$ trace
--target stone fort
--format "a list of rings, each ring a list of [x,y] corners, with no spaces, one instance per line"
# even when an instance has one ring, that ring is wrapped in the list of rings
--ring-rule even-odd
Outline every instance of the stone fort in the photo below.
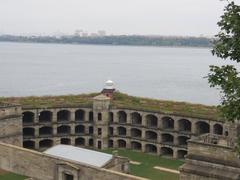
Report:
[[[14,147],[3,143],[21,146],[15,149],[17,153],[24,154],[23,152],[28,152],[22,157],[26,157],[31,163],[36,164],[27,157],[30,153],[36,160],[43,156],[41,152],[55,145],[62,144],[98,149],[115,148],[125,148],[148,153],[175,158],[182,159],[186,158],[186,162],[180,169],[181,174],[180,177],[182,180],[189,179],[205,179],[214,180],[220,178],[206,174],[207,170],[198,174],[195,170],[200,168],[195,163],[207,157],[212,157],[203,153],[208,151],[214,146],[216,150],[217,143],[208,141],[208,148],[204,149],[207,141],[201,141],[201,137],[207,135],[217,137],[236,137],[237,135],[233,133],[232,126],[222,121],[168,114],[159,112],[126,108],[115,108],[111,105],[112,95],[115,90],[113,86],[113,82],[108,81],[101,94],[94,97],[91,106],[74,106],[43,108],[38,107],[32,108],[16,105],[2,104],[0,110],[1,129],[0,134],[1,141],[0,150],[6,157],[11,158],[12,153],[6,154],[6,150],[8,151]],[[113,177],[121,179],[137,179],[137,177],[115,174],[110,171],[104,170],[98,177],[109,174],[110,179]],[[64,162],[59,168],[67,166],[68,169],[78,169],[79,166],[70,161],[70,166]],[[2,165],[3,158],[1,155],[1,168],[16,172],[13,166],[8,165]],[[46,179],[59,179],[57,175],[51,174],[49,178],[43,177]],[[233,145],[226,148],[233,153]],[[28,175],[21,172],[25,171],[20,168],[17,173]],[[193,148],[197,144],[198,146],[200,141],[203,144],[197,148]],[[199,160],[195,155],[203,154]],[[118,168],[118,172],[125,172]],[[236,157],[235,153],[231,158]],[[88,172],[88,167],[84,167]],[[90,178],[97,179],[95,176]],[[220,143],[221,147],[224,143]],[[214,153],[214,149],[210,152]],[[188,167],[196,167],[192,169]],[[239,170],[236,164],[237,171]],[[78,174],[78,171],[73,172]],[[47,160],[49,159],[44,155]]]

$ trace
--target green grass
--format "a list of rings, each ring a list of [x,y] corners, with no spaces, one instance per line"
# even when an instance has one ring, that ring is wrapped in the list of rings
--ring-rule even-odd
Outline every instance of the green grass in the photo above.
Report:
[[[7,172],[7,173],[0,175],[0,180],[25,180],[27,177],[19,175],[13,173]]]
[[[222,120],[216,106],[208,106],[200,104],[193,104],[185,102],[180,102],[161,100],[147,98],[137,97],[132,96],[118,92],[115,92],[111,104],[112,108],[122,108],[138,110],[159,112],[161,113],[191,117],[207,119],[212,120]],[[90,94],[75,95],[55,96],[45,96],[39,97],[35,96],[25,97],[16,97],[0,98],[0,102],[19,104],[23,106],[23,108],[41,108],[64,107],[91,107],[93,102],[93,97],[100,93],[92,93]]]
[[[176,170],[178,169],[178,167],[184,163],[183,161],[165,158],[155,155],[132,151],[130,150],[118,149],[118,153],[120,156],[127,157],[131,160],[134,161],[141,162],[141,165],[136,165],[130,164],[130,173],[134,175],[143,177],[148,178],[152,180],[161,180],[159,179],[166,180],[177,180],[179,179],[179,175],[172,173],[170,173],[154,169],[152,168],[155,166],[159,166]],[[111,154],[114,149],[109,149],[107,150],[102,151]]]

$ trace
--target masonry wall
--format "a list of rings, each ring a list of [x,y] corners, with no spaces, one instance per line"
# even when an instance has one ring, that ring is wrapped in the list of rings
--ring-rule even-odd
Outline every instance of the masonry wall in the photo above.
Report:
[[[81,164],[71,161],[66,161],[62,159],[51,156],[38,152],[7,144],[0,143],[0,168],[8,171],[34,178],[38,180],[64,180],[62,176],[64,172],[70,173],[74,176],[74,180],[79,180],[77,179],[86,180],[98,180],[102,179],[107,180],[144,180],[144,178],[140,178],[133,176],[105,169],[93,167]]]

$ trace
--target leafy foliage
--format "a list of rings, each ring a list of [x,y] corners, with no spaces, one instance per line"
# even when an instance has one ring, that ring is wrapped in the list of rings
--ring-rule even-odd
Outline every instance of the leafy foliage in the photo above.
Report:
[[[220,109],[224,118],[229,121],[233,121],[240,118],[240,80],[239,73],[236,68],[232,65],[226,65],[221,67],[215,66],[210,66],[210,72],[208,75],[208,80],[211,87],[216,87],[220,88],[222,94],[222,98]],[[240,6],[236,5],[233,0],[227,4],[224,10],[224,14],[221,16],[221,20],[217,23],[220,28],[220,32],[216,36],[216,40],[212,43],[214,43],[214,47],[212,51],[213,55],[215,55],[223,59],[228,59],[240,63]]]

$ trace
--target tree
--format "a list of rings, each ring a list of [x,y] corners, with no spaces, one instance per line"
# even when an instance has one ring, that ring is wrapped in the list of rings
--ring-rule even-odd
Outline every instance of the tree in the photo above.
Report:
[[[222,96],[221,99],[221,105],[218,106],[223,117],[228,121],[240,120],[240,80],[239,73],[237,69],[234,65],[224,65],[220,67],[211,65],[210,67],[210,71],[208,75],[208,81],[211,87],[215,87],[219,88]],[[239,64],[240,60],[240,6],[236,5],[234,1],[229,1],[227,6],[225,7],[224,12],[218,24],[220,28],[220,32],[216,35],[215,34],[215,39],[213,43],[214,46],[212,51],[213,55],[215,55],[225,60],[230,60]]]

